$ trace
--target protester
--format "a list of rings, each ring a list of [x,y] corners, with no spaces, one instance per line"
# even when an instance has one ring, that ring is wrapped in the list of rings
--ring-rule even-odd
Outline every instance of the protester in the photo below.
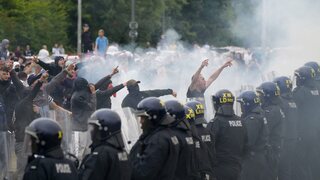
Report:
[[[122,102],[122,108],[129,107],[133,109],[136,109],[139,102],[145,98],[150,97],[158,97],[166,95],[172,95],[175,97],[177,96],[176,92],[175,92],[171,89],[156,90],[140,91],[140,89],[139,85],[140,81],[137,81],[132,79],[127,82],[127,88],[129,92],[129,94],[124,98]]]
[[[88,24],[84,24],[83,27],[82,39],[83,53],[89,53],[93,51],[93,43],[90,31],[89,30],[89,26]]]
[[[208,66],[209,62],[209,60],[207,59],[205,60],[204,60],[199,68],[196,72],[192,77],[192,80],[187,92],[187,98],[189,98],[201,101],[203,104],[204,98],[204,94],[207,88],[218,78],[221,73],[226,67],[230,67],[232,64],[232,60],[229,60],[226,62],[217,70],[210,76],[208,80],[205,80],[205,79],[201,73],[204,67]]]
[[[39,59],[40,59],[45,62],[47,62],[50,54],[49,55],[49,51],[47,49],[47,45],[43,45],[41,50],[39,51],[38,55]]]
[[[24,164],[26,161],[23,150],[24,133],[25,127],[26,127],[35,119],[39,117],[40,117],[40,112],[39,107],[35,105],[33,101],[36,98],[39,91],[43,83],[46,79],[47,77],[46,75],[42,75],[40,79],[35,82],[31,92],[19,102],[16,106],[14,114],[14,120],[15,138],[16,142],[15,147],[15,151],[17,156],[18,162],[17,160],[18,176],[20,180],[26,164]]]
[[[106,108],[107,108],[111,109],[111,105],[112,106],[110,97],[114,95],[119,91],[125,87],[126,85],[127,87],[127,82],[124,83],[116,86],[114,87],[112,87],[112,82],[111,80],[104,85],[96,92],[97,100],[97,109]]]
[[[24,52],[24,56],[29,56],[30,57],[34,55],[33,51],[31,50],[30,45],[26,45],[26,48]]]
[[[54,59],[54,64],[49,64],[44,62],[36,57],[33,58],[33,61],[38,64],[44,69],[47,70],[50,76],[55,76],[60,73],[62,69],[63,69],[65,65],[65,61],[63,57],[61,56],[56,56]]]
[[[53,56],[57,56],[60,55],[60,51],[59,46],[57,43],[53,45],[55,46],[52,47],[52,54]]]
[[[100,29],[98,33],[98,37],[96,38],[95,47],[95,52],[100,56],[105,57],[106,55],[106,54],[109,44],[108,38],[105,35],[105,33],[103,29]]]
[[[8,39],[3,39],[1,43],[0,52],[0,59],[3,60],[7,60],[9,56],[9,52],[8,47],[9,49],[9,43],[10,43]]]
[[[22,52],[20,46],[17,46],[15,52],[14,53],[15,57],[20,58],[22,56]]]
[[[105,77],[100,80],[95,84],[90,84],[85,78],[78,77],[74,80],[73,93],[71,99],[72,125],[71,125],[73,133],[73,138],[75,143],[75,147],[73,147],[73,151],[75,152],[77,157],[81,159],[83,158],[84,152],[88,142],[88,138],[87,134],[88,126],[87,122],[92,113],[96,110],[96,90],[101,88],[103,84],[110,80],[110,79],[114,74],[118,73],[118,69],[116,67],[111,74]]]

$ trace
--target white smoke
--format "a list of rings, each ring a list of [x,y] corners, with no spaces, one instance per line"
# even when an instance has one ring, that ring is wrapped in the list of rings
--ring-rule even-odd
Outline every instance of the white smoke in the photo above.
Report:
[[[320,13],[320,1],[302,0],[263,0],[259,1],[249,1],[253,3],[257,3],[253,15],[239,10],[235,5],[235,9],[237,20],[234,24],[234,33],[241,35],[245,34],[246,30],[253,30],[255,36],[248,36],[242,40],[246,41],[249,43],[253,41],[259,42],[257,46],[263,46],[272,52],[272,56],[268,59],[269,65],[265,71],[266,73],[274,70],[276,75],[281,75],[292,76],[294,70],[311,60],[316,61],[319,59],[320,53],[319,49],[320,45],[320,35],[319,37],[320,27],[319,21]]]
[[[250,47],[249,51],[243,48],[230,47],[216,48],[211,45],[197,46],[199,45],[186,46],[180,39],[180,35],[173,30],[168,30],[163,36],[156,49],[148,49],[136,48],[133,52],[127,51],[116,45],[109,49],[107,60],[97,60],[97,58],[93,58],[82,75],[92,82],[96,81],[100,78],[110,73],[112,68],[119,65],[120,73],[113,78],[114,85],[124,82],[130,79],[141,80],[140,88],[142,90],[171,88],[178,93],[178,99],[184,103],[186,100],[186,93],[191,81],[192,76],[198,68],[204,59],[209,59],[209,66],[204,69],[202,73],[207,78],[226,61],[231,52],[238,52],[243,54],[246,65],[250,64],[251,56],[250,52],[258,50],[269,53],[264,63],[260,63],[260,67],[248,72],[245,68],[241,68],[239,61],[234,61],[234,66],[224,70],[220,76],[206,92],[205,95],[209,112],[212,107],[209,100],[211,95],[221,89],[229,89],[234,92],[247,85],[256,86],[266,80],[271,80],[275,76],[279,76],[284,75],[292,77],[294,70],[311,60],[318,60],[320,53],[320,25],[318,19],[320,16],[320,2],[304,0],[264,0],[257,8],[254,16],[237,11],[238,20],[235,24],[235,36],[243,34],[244,29],[239,28],[239,24],[246,22],[252,18],[253,22],[248,23],[251,27],[245,28],[259,28],[263,22],[265,29],[265,34],[257,33],[252,37],[242,40],[253,41],[259,39],[263,39],[263,49],[257,45]],[[117,98],[113,98],[113,108],[119,108],[123,98],[127,93],[126,89],[118,93]],[[163,99],[169,99],[173,97],[168,96]]]

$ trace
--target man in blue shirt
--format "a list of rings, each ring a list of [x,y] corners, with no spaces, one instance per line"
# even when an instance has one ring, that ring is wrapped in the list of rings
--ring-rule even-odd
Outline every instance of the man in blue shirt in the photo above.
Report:
[[[95,51],[99,56],[103,56],[103,58],[106,54],[108,47],[108,41],[107,37],[104,36],[104,30],[102,29],[100,29],[98,33],[99,36],[97,37],[95,45]]]

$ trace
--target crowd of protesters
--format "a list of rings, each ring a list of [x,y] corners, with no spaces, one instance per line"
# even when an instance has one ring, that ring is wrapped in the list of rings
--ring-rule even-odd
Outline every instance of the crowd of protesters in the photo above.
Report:
[[[234,54],[223,61],[223,64],[206,79],[202,73],[209,63],[208,59],[198,63],[200,66],[195,73],[188,71],[192,83],[184,84],[185,92],[189,102],[184,105],[176,100],[177,92],[171,88],[148,90],[144,91],[140,89],[140,80],[130,79],[113,86],[113,80],[122,67],[115,67],[96,82],[92,83],[79,74],[86,64],[69,60],[59,55],[64,54],[63,46],[56,44],[52,47],[53,62],[47,62],[42,58],[50,55],[45,44],[36,57],[29,45],[24,51],[18,48],[13,52],[9,52],[9,39],[1,42],[0,61],[0,141],[2,133],[10,132],[10,137],[14,137],[14,151],[17,168],[12,177],[16,179],[69,179],[160,179],[239,180],[291,180],[300,179],[315,180],[320,178],[317,168],[320,164],[320,146],[316,144],[320,133],[319,113],[320,101],[320,66],[315,62],[307,63],[295,71],[296,88],[289,77],[278,77],[269,82],[264,82],[253,91],[242,92],[237,98],[230,90],[222,89],[210,98],[214,109],[205,106],[205,92],[218,78],[223,71],[235,63],[240,67],[245,63],[241,54]],[[129,154],[124,147],[125,142],[121,133],[121,117],[113,111],[111,96],[125,88],[129,91],[122,101],[121,107],[130,109],[140,119],[142,134],[132,147]],[[98,56],[105,57],[108,47],[108,40],[104,35],[104,31],[100,30],[95,45],[88,34],[89,25],[84,24],[85,53],[96,51]],[[56,119],[48,121],[51,111],[61,112],[70,117],[70,129],[66,128]],[[70,144],[62,144],[62,139],[67,132],[72,134]],[[207,110],[216,112],[213,120],[205,119],[204,115]],[[241,117],[235,115],[234,106],[236,101],[240,103]],[[61,146],[68,146],[67,150],[72,151],[68,158],[62,152]],[[170,95],[175,99],[162,102],[158,97]],[[31,154],[26,155],[25,146],[31,145]],[[71,162],[72,157],[78,160],[78,164]],[[150,78],[153,75],[140,71]],[[259,63],[255,61],[254,67],[258,68]],[[27,60],[25,56],[33,56]]]

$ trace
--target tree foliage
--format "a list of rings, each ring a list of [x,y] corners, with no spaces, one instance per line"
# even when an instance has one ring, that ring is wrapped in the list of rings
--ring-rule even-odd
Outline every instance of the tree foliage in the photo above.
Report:
[[[67,4],[61,3],[57,0],[1,0],[0,5],[0,37],[9,39],[13,44],[18,45],[23,45],[30,44],[35,48],[40,48],[42,44],[53,45],[54,43],[69,44],[68,39],[68,35],[66,31],[68,28],[70,22],[67,21],[68,15],[66,12]]]

